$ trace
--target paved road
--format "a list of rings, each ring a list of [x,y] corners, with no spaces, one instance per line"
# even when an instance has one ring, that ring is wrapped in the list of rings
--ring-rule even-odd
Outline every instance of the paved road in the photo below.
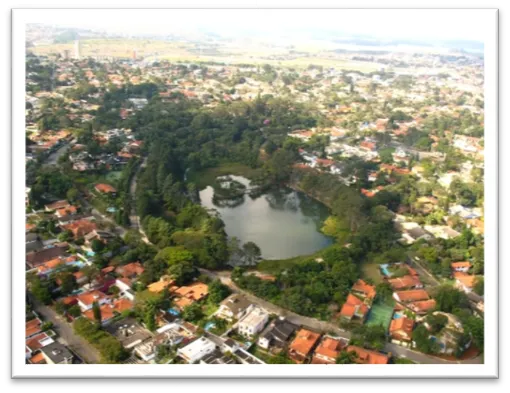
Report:
[[[96,349],[92,347],[89,343],[74,333],[72,327],[59,316],[54,310],[49,307],[39,303],[32,298],[31,300],[34,310],[41,316],[43,320],[50,321],[54,324],[53,330],[54,330],[58,333],[59,339],[87,363],[100,363],[100,356]]]
[[[131,211],[130,218],[131,228],[138,230],[142,237],[142,240],[146,243],[150,243],[150,242],[140,223],[140,219],[136,211],[136,195],[137,179],[140,172],[142,168],[146,166],[147,157],[144,158],[141,164],[138,168],[136,172],[132,177],[130,186],[131,206]]]
[[[283,316],[293,323],[306,326],[318,331],[327,332],[346,339],[350,339],[351,333],[340,328],[335,324],[313,318],[303,316],[282,308],[257,297],[245,291],[237,286],[230,278],[230,272],[226,271],[215,272],[204,269],[199,269],[201,273],[205,274],[212,278],[217,278],[225,285],[229,287],[234,293],[241,293],[251,302],[265,309],[269,312]],[[404,357],[417,363],[424,364],[453,364],[457,363],[470,364],[479,364],[483,362],[481,356],[476,358],[462,361],[450,361],[431,356],[388,342],[385,346],[384,351],[400,357]]]
[[[48,156],[42,166],[45,167],[58,164],[58,159],[68,151],[69,147],[75,143],[76,143],[76,139],[73,139],[72,141],[64,143],[62,146]]]

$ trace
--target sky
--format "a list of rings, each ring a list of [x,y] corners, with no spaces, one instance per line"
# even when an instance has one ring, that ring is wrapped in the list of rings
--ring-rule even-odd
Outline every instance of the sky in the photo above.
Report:
[[[50,13],[43,13],[38,23],[53,24],[69,27],[84,28],[123,34],[164,34],[187,33],[207,30],[220,34],[239,35],[253,34],[302,37],[313,32],[327,31],[341,35],[360,35],[373,36],[384,39],[443,40],[466,40],[483,42],[487,32],[497,27],[489,25],[491,18],[481,18],[480,13],[484,10],[428,10],[318,9],[231,9],[221,10],[217,9],[113,10],[54,10]]]

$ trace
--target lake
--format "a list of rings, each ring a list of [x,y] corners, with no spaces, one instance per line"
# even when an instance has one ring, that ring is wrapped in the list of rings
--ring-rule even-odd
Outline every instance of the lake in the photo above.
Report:
[[[218,201],[214,196],[214,189],[209,185],[199,193],[202,206],[216,210],[225,224],[225,230],[229,237],[236,236],[243,243],[251,241],[259,245],[263,259],[282,259],[311,254],[331,244],[333,240],[320,232],[320,228],[330,212],[327,207],[302,193],[286,188],[281,188],[270,191],[256,198],[247,195],[232,201]],[[249,188],[250,180],[240,176],[231,176],[231,178],[243,184]]]

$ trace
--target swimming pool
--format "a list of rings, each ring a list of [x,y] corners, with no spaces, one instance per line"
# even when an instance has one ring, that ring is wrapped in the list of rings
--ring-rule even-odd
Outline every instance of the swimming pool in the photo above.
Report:
[[[176,316],[179,316],[180,314],[181,313],[177,310],[173,308],[171,308],[167,310],[169,314]]]
[[[90,257],[93,257],[97,254],[93,251],[88,251],[87,250],[86,255]]]
[[[389,264],[384,264],[380,265],[380,268],[382,272],[385,276],[390,277],[391,275],[391,274],[388,269]]]
[[[208,331],[216,326],[214,322],[208,322],[209,323],[206,323],[204,328],[207,332]]]

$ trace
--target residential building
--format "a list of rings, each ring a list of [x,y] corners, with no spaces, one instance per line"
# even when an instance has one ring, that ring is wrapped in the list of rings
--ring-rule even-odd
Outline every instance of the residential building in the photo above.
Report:
[[[234,352],[233,353],[240,362],[240,363],[245,364],[266,364],[262,360],[256,357],[247,351],[242,348],[239,348]]]
[[[206,355],[212,353],[216,349],[216,345],[210,340],[205,337],[200,337],[191,343],[183,347],[178,349],[177,354],[183,359],[190,364],[196,363]]]
[[[298,327],[294,324],[290,322],[283,317],[279,317],[271,322],[261,334],[257,342],[257,345],[267,350],[271,347],[282,348],[287,344],[287,342]]]
[[[352,352],[356,352],[356,363],[363,364],[388,364],[389,360],[389,356],[375,351],[369,350],[353,345],[349,345],[345,351]]]
[[[235,319],[239,320],[244,315],[253,307],[252,303],[244,296],[239,294],[232,294],[221,302],[219,309],[216,314],[217,317],[228,319]]]
[[[258,307],[254,307],[238,322],[237,327],[239,334],[250,337],[255,335],[261,331],[264,327],[268,321],[269,315],[266,311]]]
[[[396,301],[400,303],[407,303],[426,300],[431,299],[427,291],[423,289],[415,289],[412,290],[397,291],[393,293],[393,296]]]
[[[74,356],[72,352],[64,345],[58,342],[54,342],[40,349],[47,364],[72,364]]]
[[[414,320],[404,316],[400,317],[392,320],[390,324],[389,331],[390,335],[393,340],[400,341],[410,341],[412,338],[412,334],[414,326]]]
[[[290,358],[297,363],[303,364],[311,354],[314,348],[318,342],[320,338],[320,334],[307,329],[302,328],[297,332],[296,336],[290,345],[288,353]]]
[[[337,359],[341,352],[347,345],[349,341],[328,336],[324,336],[320,343],[315,350],[312,361],[312,364],[335,364]]]
[[[133,348],[144,341],[152,337],[152,334],[138,323],[134,318],[127,317],[109,324],[105,329],[105,330],[117,339],[122,345],[126,349]]]
[[[364,301],[353,294],[349,293],[347,297],[346,301],[343,305],[339,314],[339,317],[345,320],[350,321],[354,319],[359,319],[363,322],[367,315],[370,308]]]
[[[108,296],[103,293],[97,290],[93,290],[86,292],[82,293],[77,296],[77,300],[78,304],[83,312],[92,309],[94,302],[97,302],[100,306],[108,302]]]

